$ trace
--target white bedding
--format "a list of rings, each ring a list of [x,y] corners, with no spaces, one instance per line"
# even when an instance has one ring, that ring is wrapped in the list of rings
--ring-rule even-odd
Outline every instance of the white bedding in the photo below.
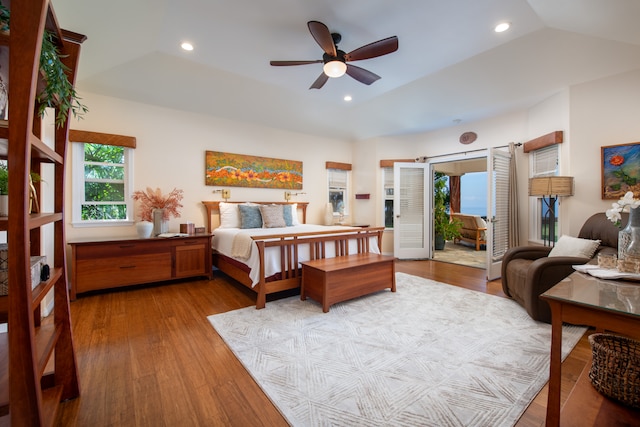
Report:
[[[352,227],[303,224],[300,225],[280,228],[258,228],[250,229],[228,228],[218,228],[213,231],[212,248],[222,254],[249,266],[250,270],[249,276],[254,287],[259,281],[259,257],[256,243],[252,241],[249,257],[245,259],[243,255],[244,250],[243,246],[247,236],[259,236],[300,233],[348,229],[356,230]],[[265,255],[265,277],[269,277],[279,272],[280,268],[280,256],[279,249],[275,247],[266,248]],[[301,262],[309,260],[309,245],[299,245],[298,260]],[[370,241],[370,252],[380,253],[376,238],[372,237]],[[335,257],[335,250],[334,245],[326,245],[326,257]],[[356,241],[352,240],[349,249],[352,254],[357,252]],[[245,235],[236,239],[237,234]],[[234,249],[234,239],[236,243]]]

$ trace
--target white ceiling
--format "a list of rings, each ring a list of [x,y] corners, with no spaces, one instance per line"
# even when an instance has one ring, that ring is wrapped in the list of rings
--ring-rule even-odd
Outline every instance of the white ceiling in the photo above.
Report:
[[[53,0],[61,27],[89,36],[83,45],[77,83],[79,90],[316,135],[352,139],[428,131],[531,106],[568,86],[640,68],[640,0],[355,0],[82,0]],[[399,39],[399,50],[389,55],[354,63],[383,77],[368,87],[347,76],[329,80],[321,90],[308,89],[321,72],[321,64],[285,67],[270,67],[269,60],[320,60],[323,53],[306,28],[308,20],[318,20],[342,35],[341,50],[347,51],[395,34]],[[506,33],[493,33],[493,26],[502,21],[510,21],[513,27]],[[187,53],[179,48],[182,41],[194,43],[195,50]],[[347,93],[354,98],[349,104],[341,100]]]

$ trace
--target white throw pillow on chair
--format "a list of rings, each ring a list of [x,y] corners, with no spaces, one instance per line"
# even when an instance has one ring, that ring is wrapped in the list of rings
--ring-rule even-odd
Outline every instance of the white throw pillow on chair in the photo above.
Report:
[[[592,258],[595,252],[598,248],[600,244],[601,240],[592,240],[562,235],[558,240],[554,247],[550,252],[548,256],[551,257],[557,257],[562,256],[575,257]]]

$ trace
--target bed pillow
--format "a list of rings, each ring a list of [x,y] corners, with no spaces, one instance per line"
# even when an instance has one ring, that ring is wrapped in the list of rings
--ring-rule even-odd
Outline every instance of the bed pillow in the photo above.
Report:
[[[298,214],[297,203],[293,203],[295,204],[291,204],[292,224],[293,226],[300,225]]]
[[[219,228],[240,228],[240,215],[237,203],[219,202],[220,223]]]
[[[566,256],[571,257],[575,257],[592,258],[595,252],[600,244],[601,240],[592,240],[562,235],[548,255],[550,257]]]
[[[283,205],[283,216],[285,223],[286,227],[294,225],[293,224],[293,222],[292,205]]]
[[[262,218],[263,226],[266,228],[274,228],[285,227],[286,223],[284,218],[284,214],[283,205],[262,205],[259,207]]]
[[[257,205],[247,205],[243,204],[238,206],[240,214],[240,228],[244,229],[255,228],[262,228],[262,217],[260,211],[260,207]]]

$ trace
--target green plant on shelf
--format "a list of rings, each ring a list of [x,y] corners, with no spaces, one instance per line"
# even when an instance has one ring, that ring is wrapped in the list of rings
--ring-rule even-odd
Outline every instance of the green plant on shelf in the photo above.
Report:
[[[69,81],[66,73],[69,69],[61,60],[62,56],[56,44],[54,34],[45,29],[42,42],[39,71],[44,76],[45,86],[37,96],[39,117],[43,117],[47,108],[57,108],[57,113],[55,119],[56,126],[60,128],[66,121],[70,111],[76,119],[81,119],[89,109],[81,103],[73,85]],[[0,31],[7,32],[10,28],[10,10],[0,3]]]

